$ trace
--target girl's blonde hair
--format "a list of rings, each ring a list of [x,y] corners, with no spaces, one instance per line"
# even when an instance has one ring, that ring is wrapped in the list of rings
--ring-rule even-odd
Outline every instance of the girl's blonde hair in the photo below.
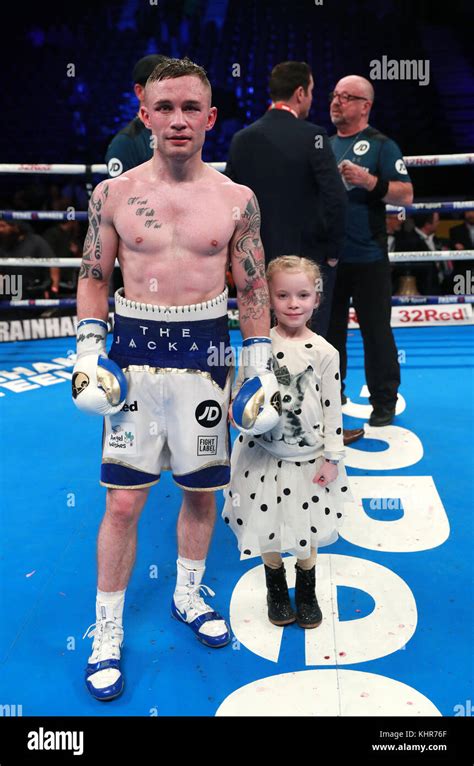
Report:
[[[270,284],[275,274],[279,271],[300,271],[305,273],[309,279],[314,285],[315,290],[319,296],[319,301],[317,305],[319,306],[323,296],[323,282],[320,267],[313,261],[306,258],[294,255],[284,255],[271,260],[266,271],[266,276],[268,284]],[[306,325],[310,326],[311,322],[309,320]]]
[[[321,271],[316,263],[306,258],[293,255],[284,255],[270,261],[266,271],[267,282],[270,283],[274,275],[278,271],[303,271],[314,284],[316,292],[321,293],[323,288]]]

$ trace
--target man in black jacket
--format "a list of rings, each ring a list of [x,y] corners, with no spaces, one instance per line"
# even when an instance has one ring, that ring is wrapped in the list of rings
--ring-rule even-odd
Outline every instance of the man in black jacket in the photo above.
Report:
[[[400,239],[399,246],[400,251],[412,252],[433,251],[439,251],[443,249],[443,242],[435,235],[439,222],[439,213],[429,211],[413,215],[414,228],[410,231],[404,233]],[[414,276],[416,280],[416,287],[421,295],[438,295],[442,292],[441,288],[447,276],[446,264],[440,261],[400,263],[396,268],[396,275],[401,276]]]
[[[312,103],[313,79],[310,68],[305,62],[289,62],[279,63],[272,71],[269,86],[272,104],[263,116],[254,123],[235,134],[232,140],[225,173],[234,181],[249,186],[255,193],[260,206],[262,222],[261,234],[267,263],[278,256],[292,254],[306,257],[316,261],[322,270],[324,299],[314,317],[312,330],[325,337],[329,321],[331,299],[339,251],[343,241],[346,204],[346,196],[326,132],[323,128],[306,121]]]
[[[347,200],[345,191],[326,132],[323,128],[306,121],[311,107],[314,82],[308,63],[291,61],[277,64],[271,72],[269,90],[272,102],[265,114],[253,124],[235,134],[232,140],[225,172],[233,180],[249,187],[255,192],[261,211],[261,235],[267,263],[278,256],[295,254],[314,260],[321,269],[323,281],[323,294],[321,303],[312,320],[312,330],[325,338],[329,323],[332,296],[339,253],[343,239]],[[344,430],[344,444],[350,444],[363,436],[363,429]]]

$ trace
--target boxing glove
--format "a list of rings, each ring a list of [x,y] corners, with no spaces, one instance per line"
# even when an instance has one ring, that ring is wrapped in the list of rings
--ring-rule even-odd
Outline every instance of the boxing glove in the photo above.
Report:
[[[246,435],[260,435],[272,430],[277,424],[282,413],[281,396],[277,380],[271,369],[271,339],[267,337],[254,337],[243,340],[241,360],[244,371],[244,381],[232,403],[232,415],[237,428]]]
[[[94,318],[80,320],[77,327],[77,358],[72,377],[72,395],[74,404],[83,412],[105,416],[115,414],[121,410],[125,402],[127,394],[127,380],[121,368],[114,362],[107,357],[106,349],[107,323],[102,320]]]

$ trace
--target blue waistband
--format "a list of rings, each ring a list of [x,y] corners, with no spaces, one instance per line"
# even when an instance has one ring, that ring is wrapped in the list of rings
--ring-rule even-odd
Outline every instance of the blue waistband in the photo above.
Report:
[[[224,387],[229,369],[233,364],[233,359],[229,336],[227,315],[215,319],[211,319],[177,322],[153,321],[121,316],[116,313],[114,325],[114,335],[109,357],[123,368],[133,365],[147,365],[153,367],[185,369],[194,369],[209,372],[218,385]]]

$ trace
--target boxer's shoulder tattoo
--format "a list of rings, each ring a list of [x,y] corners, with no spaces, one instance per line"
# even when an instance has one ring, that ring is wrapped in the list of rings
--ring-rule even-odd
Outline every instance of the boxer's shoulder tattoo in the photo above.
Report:
[[[261,219],[259,206],[256,198],[253,194],[247,204],[242,216],[234,247],[234,254],[239,264],[244,269],[246,279],[244,287],[239,290],[239,309],[241,313],[241,320],[252,319],[259,319],[267,309],[269,305],[269,300],[267,284],[265,278],[265,265],[263,247],[260,235],[260,227]]]
[[[83,249],[82,261],[79,274],[79,279],[82,279],[91,277],[97,280],[103,280],[102,268],[100,262],[102,254],[102,243],[100,235],[100,227],[103,207],[107,199],[109,192],[109,187],[108,183],[104,183],[100,190],[94,190],[89,203],[89,225]]]
[[[129,197],[127,201],[127,205],[132,206],[135,210],[135,215],[143,218],[145,228],[150,229],[159,229],[162,225],[155,216],[155,210],[151,207],[148,206],[148,200],[145,198],[135,196],[133,197]]]

